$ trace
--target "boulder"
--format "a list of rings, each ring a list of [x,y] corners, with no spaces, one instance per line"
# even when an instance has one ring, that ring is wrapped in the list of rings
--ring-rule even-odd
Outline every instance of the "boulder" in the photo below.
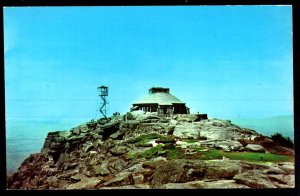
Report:
[[[71,184],[66,187],[66,189],[70,190],[71,189],[95,189],[98,184],[101,183],[101,179],[100,179],[97,177],[93,177],[91,178],[86,178],[82,179],[78,182]]]
[[[215,143],[214,147],[217,148],[219,148],[223,150],[224,151],[235,151],[240,150],[241,147],[243,147],[241,143],[237,141],[230,140],[226,140],[224,141],[220,141]]]
[[[177,120],[180,122],[195,122],[200,120],[200,117],[196,114],[179,114]]]
[[[209,140],[232,140],[236,138],[236,134],[235,136],[234,132],[229,131],[226,129],[222,127],[210,127],[203,129],[202,127],[200,131],[200,136],[204,136],[205,137]]]
[[[206,161],[206,166],[205,177],[209,179],[211,178],[214,179],[231,179],[237,174],[242,172],[242,167],[238,165],[239,161],[221,160],[208,160],[210,161]]]
[[[116,155],[121,155],[129,151],[129,148],[125,146],[117,145],[112,148],[110,148],[110,150],[111,154]]]
[[[218,180],[216,181],[195,181],[183,183],[168,183],[164,186],[162,186],[166,189],[207,189],[230,189],[245,188],[249,188],[249,187],[244,185],[238,184],[233,180]]]
[[[266,175],[264,175],[262,170],[251,170],[235,175],[233,178],[237,183],[246,185],[247,186],[251,188],[277,188],[272,182]]]
[[[286,172],[288,173],[286,174],[294,174],[295,172],[295,167],[293,163],[289,162],[285,162],[277,164],[279,165],[278,167]]]
[[[143,184],[144,182],[144,175],[140,174],[135,174],[137,175],[133,175],[134,183],[135,184]]]
[[[187,173],[189,169],[189,168],[196,167],[196,165],[191,162],[184,160],[179,159],[177,160],[172,160],[167,162],[167,163],[160,165],[156,168],[154,172],[152,182],[151,180],[150,187],[153,188],[157,188],[161,187],[161,185],[171,182],[186,182],[187,178]]]
[[[148,184],[136,184],[132,185],[128,185],[115,187],[102,187],[98,189],[110,189],[108,190],[115,189],[119,189],[117,190],[122,189],[150,189],[150,188]]]
[[[128,127],[129,130],[135,130],[137,127],[138,125],[139,127],[140,121],[136,120],[127,120],[129,121],[125,121],[127,122],[123,124],[127,124],[125,125],[122,126]]]
[[[86,176],[82,174],[77,174],[75,175],[70,177],[70,180],[77,182],[85,178],[86,178]]]
[[[83,147],[84,152],[87,152],[93,149],[94,147],[93,143],[89,142],[91,143],[86,143]]]
[[[177,120],[171,119],[170,118],[169,125],[170,126],[176,126],[179,122]]]
[[[115,121],[102,125],[102,127],[101,127],[103,131],[102,136],[104,140],[108,139],[110,136],[111,135],[119,130],[119,128],[120,122],[118,121]]]
[[[255,144],[249,144],[245,147],[246,149],[246,150],[254,152],[265,152],[265,150],[261,145]]]
[[[71,130],[71,133],[74,135],[79,135],[81,132],[79,128],[73,128],[75,129]]]
[[[115,159],[117,160],[112,161],[109,163],[109,167],[108,167],[111,172],[114,173],[122,170],[126,167],[125,166],[129,165],[123,160],[121,159]]]
[[[143,165],[142,163],[137,163],[135,164],[134,164],[127,169],[126,170],[126,171],[134,173],[137,172],[141,171],[143,168],[142,164]]]
[[[73,169],[74,169],[80,164],[77,162],[74,162],[70,163],[65,163],[64,168],[65,171]]]
[[[115,133],[111,135],[110,134],[110,138],[115,139],[122,139],[125,133],[126,132],[120,130]]]
[[[68,171],[58,175],[57,178],[61,180],[69,180],[70,178],[78,173],[78,170],[71,170],[69,171]]]
[[[153,120],[158,120],[162,119],[155,113],[152,113],[148,112],[145,114],[139,114],[136,118],[136,119],[142,121],[151,120],[155,119]]]
[[[134,179],[132,175],[132,173],[128,172],[123,172],[116,175],[116,176],[110,179],[104,183],[101,187],[112,187],[128,185],[133,185],[134,183]]]
[[[196,139],[198,138],[200,133],[200,129],[199,126],[189,123],[182,123],[184,124],[179,124],[175,126],[174,130],[173,135],[179,138],[192,138]]]
[[[167,162],[167,159],[164,157],[158,156],[160,157],[156,157],[150,160],[143,163],[142,166],[146,168],[148,167],[149,168],[154,168],[154,169],[158,166]]]
[[[95,168],[96,175],[100,175],[102,176],[109,175],[110,173],[109,169],[108,168],[108,162],[107,160],[101,163],[103,164],[95,166],[94,165],[94,170]]]
[[[268,175],[268,178],[274,182],[272,183],[276,184],[274,185],[280,188],[294,188],[295,186],[295,175],[288,175],[280,174],[276,175],[272,174],[273,175]]]

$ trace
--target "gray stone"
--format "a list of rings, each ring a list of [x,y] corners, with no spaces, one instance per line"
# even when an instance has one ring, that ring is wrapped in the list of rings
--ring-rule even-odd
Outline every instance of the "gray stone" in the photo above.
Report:
[[[235,183],[235,181],[233,180],[218,180],[216,181],[195,181],[183,183],[168,183],[165,185],[161,187],[163,187],[167,189],[229,189],[246,188],[250,188],[247,186]]]
[[[271,174],[273,175],[268,175],[268,178],[273,181],[273,182],[277,187],[282,188],[294,188],[295,186],[295,175],[287,175],[281,174],[277,175]]]
[[[241,172],[242,172],[242,167],[237,164],[239,162],[227,160],[208,160],[210,161],[206,161],[206,166],[205,177],[207,178],[220,179],[224,178],[229,179],[233,178],[235,175]]]
[[[101,179],[100,179],[97,177],[93,177],[91,178],[86,178],[82,179],[78,182],[71,184],[66,187],[67,190],[74,189],[95,189],[96,186],[100,183],[101,183]]]
[[[263,171],[259,170],[251,170],[238,174],[233,178],[237,183],[242,184],[243,184],[252,188],[277,188],[266,175],[263,174]]]
[[[197,139],[199,135],[200,131],[200,130],[199,126],[189,123],[185,123],[177,125],[176,125],[174,129],[173,135],[180,138],[193,138]]]
[[[109,169],[108,168],[108,161],[104,161],[100,166],[98,165],[99,166],[94,166],[94,167],[96,174],[97,175],[106,176],[104,175],[109,175],[110,173]]]
[[[261,145],[255,144],[248,144],[245,148],[250,151],[255,152],[265,152],[265,150]]]
[[[243,147],[241,143],[237,141],[228,140],[224,141],[216,142],[214,146],[217,148],[221,148],[224,151],[236,151],[240,149],[242,147]]]
[[[124,160],[120,159],[118,159],[109,163],[109,167],[110,171],[114,173],[114,172],[123,170],[127,164]]]
[[[110,138],[115,139],[122,139],[122,138],[125,133],[126,132],[124,132],[120,130],[115,133],[111,135],[110,134]]]
[[[201,167],[201,163],[200,161],[200,165],[195,163],[196,162],[191,161],[176,159],[178,160],[171,160],[164,164],[157,166],[157,167],[154,172],[152,182],[151,180],[150,187],[153,188],[158,188],[163,184],[165,184],[171,182],[183,182],[187,181],[187,173],[190,168],[194,168]]]
[[[80,164],[78,162],[75,162],[71,163],[66,163],[64,166],[64,170],[69,170],[74,169]]]
[[[93,143],[89,143],[85,144],[83,148],[84,152],[87,152],[93,149],[94,147]]]
[[[116,176],[110,179],[103,184],[103,186],[108,187],[116,186],[133,185],[134,183],[134,179],[131,173],[129,172],[123,172],[116,175]]]
[[[187,122],[195,122],[200,120],[198,115],[194,114],[179,114],[177,119],[178,121]]]
[[[140,184],[144,183],[144,175],[140,174],[136,174],[138,175],[133,175],[134,183],[135,184]]]
[[[114,155],[121,155],[127,152],[128,152],[129,148],[128,150],[128,147],[119,145],[115,146],[114,147],[110,149],[110,152]]]
[[[283,162],[285,163],[280,163],[279,166],[279,168],[285,171],[289,174],[294,174],[295,172],[295,170],[294,163],[288,162]]]
[[[73,135],[79,135],[81,132],[79,128],[76,128],[72,130]]]
[[[150,186],[146,184],[136,184],[132,185],[128,185],[115,187],[102,187],[98,189],[110,189],[108,190],[115,189],[119,189],[117,190],[122,189],[150,189]]]
[[[144,162],[142,165],[142,166],[148,168],[146,167],[155,168],[158,166],[167,162],[167,159],[164,157],[158,156],[160,157],[156,157],[152,159],[149,161]]]
[[[63,180],[67,180],[72,176],[76,175],[78,172],[78,170],[71,170],[67,172],[65,172],[63,173],[58,175],[57,178]]]
[[[85,175],[81,174],[77,174],[75,175],[70,177],[70,180],[78,182],[79,181],[82,179],[86,178]]]

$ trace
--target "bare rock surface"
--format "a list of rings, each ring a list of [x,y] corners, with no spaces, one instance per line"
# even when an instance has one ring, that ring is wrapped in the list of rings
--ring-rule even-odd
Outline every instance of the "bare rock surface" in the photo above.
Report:
[[[168,117],[157,116],[153,113],[146,113],[132,112],[122,116],[114,116],[107,119],[94,120],[73,128],[69,131],[58,131],[48,133],[40,153],[35,153],[26,158],[20,166],[18,171],[7,176],[7,189],[47,189],[51,190],[64,189],[195,189],[226,188],[293,188],[295,184],[295,170],[293,160],[294,150],[281,146],[277,143],[253,130],[234,125],[229,120],[213,119],[202,119],[197,115],[175,115]],[[259,155],[263,159],[254,159]],[[265,162],[263,158],[268,158]]]

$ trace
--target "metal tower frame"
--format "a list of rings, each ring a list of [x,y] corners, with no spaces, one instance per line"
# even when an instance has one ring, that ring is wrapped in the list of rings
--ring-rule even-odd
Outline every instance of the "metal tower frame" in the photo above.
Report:
[[[104,86],[101,86],[97,88],[99,93],[99,95],[101,99],[100,105],[101,103],[99,110],[101,114],[102,114],[104,118],[107,118],[106,111],[106,107],[108,103],[107,99],[108,95],[108,87]]]

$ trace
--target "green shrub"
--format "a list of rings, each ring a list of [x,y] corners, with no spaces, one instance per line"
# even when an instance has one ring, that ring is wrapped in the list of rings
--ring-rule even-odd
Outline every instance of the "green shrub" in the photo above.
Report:
[[[276,142],[277,142],[281,145],[285,147],[292,148],[293,148],[294,144],[293,143],[289,137],[285,137],[280,133],[276,133],[272,135],[271,134],[271,139]]]

